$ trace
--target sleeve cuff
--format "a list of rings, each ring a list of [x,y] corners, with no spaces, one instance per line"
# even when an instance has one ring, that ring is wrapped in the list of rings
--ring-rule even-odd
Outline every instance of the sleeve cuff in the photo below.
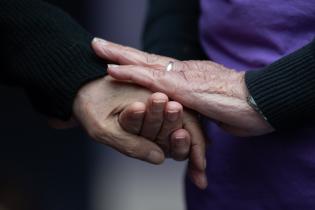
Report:
[[[58,50],[51,44],[46,51],[45,49],[45,54],[37,55],[42,58],[35,64],[41,68],[35,68],[42,72],[35,75],[42,78],[29,78],[35,80],[29,83],[26,90],[31,100],[32,104],[36,110],[46,115],[60,119],[67,120],[71,117],[72,113],[73,102],[78,91],[83,85],[91,81],[106,75],[106,70],[105,66],[102,62],[93,52],[89,44],[77,43],[72,44],[65,42],[62,44],[58,41]]]
[[[257,105],[267,118],[269,123],[277,130],[295,127],[301,127],[306,123],[314,119],[315,97],[315,67],[314,48],[315,42],[312,43],[264,68],[257,71],[250,71],[246,73],[245,80],[250,94],[254,99]]]

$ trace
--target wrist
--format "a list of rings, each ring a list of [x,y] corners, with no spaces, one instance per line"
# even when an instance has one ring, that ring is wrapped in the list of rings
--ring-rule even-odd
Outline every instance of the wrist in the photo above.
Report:
[[[257,116],[259,116],[263,119],[264,119],[269,125],[268,120],[264,114],[258,106],[254,98],[250,94],[246,84],[245,77],[245,72],[240,72],[239,75],[239,89],[238,87],[239,93],[239,97],[246,100],[246,103],[249,107],[251,111],[252,112],[256,112],[257,114]]]
[[[232,84],[232,85],[229,91],[231,93],[228,95],[231,95],[236,98],[240,99],[244,101],[246,101],[249,95],[249,93],[246,85],[245,78],[245,72],[237,72],[235,71],[232,75],[231,79],[230,80],[230,84]]]

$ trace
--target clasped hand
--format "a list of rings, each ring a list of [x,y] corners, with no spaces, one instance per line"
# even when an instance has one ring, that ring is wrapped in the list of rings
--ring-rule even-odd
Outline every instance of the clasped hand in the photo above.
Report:
[[[64,128],[71,127],[75,124],[79,124],[89,135],[93,139],[114,149],[128,156],[156,164],[162,163],[166,155],[176,160],[184,160],[189,159],[189,164],[188,173],[192,180],[198,187],[204,189],[207,185],[207,181],[205,173],[206,162],[205,157],[205,140],[197,118],[195,113],[186,109],[184,110],[182,105],[174,101],[169,101],[169,97],[162,93],[153,93],[147,89],[134,84],[118,82],[110,76],[97,79],[86,84],[79,90],[75,98],[73,108],[73,120],[62,124],[59,120],[51,123],[53,127],[60,128]]]
[[[245,72],[238,72],[216,63],[209,61],[181,61],[171,58],[145,53],[132,48],[123,46],[99,39],[95,39],[93,43],[93,47],[96,53],[101,57],[119,65],[111,65],[108,70],[109,74],[118,80],[132,82],[145,87],[153,91],[159,91],[164,93],[174,100],[189,108],[194,110],[202,114],[215,122],[224,130],[236,136],[257,136],[267,134],[274,131],[269,123],[247,103],[247,99],[248,93],[244,79]],[[164,70],[171,60],[173,64],[172,72]]]
[[[162,162],[166,154],[177,160],[183,160],[189,157],[189,166],[188,173],[196,185],[203,190],[207,185],[205,170],[206,165],[205,156],[205,148],[206,142],[199,124],[196,113],[200,113],[219,125],[223,130],[237,136],[257,136],[267,134],[275,131],[268,122],[247,103],[246,99],[248,94],[244,79],[244,72],[238,72],[211,61],[179,61],[175,59],[146,53],[132,48],[123,46],[99,39],[93,39],[92,46],[97,55],[108,62],[115,64],[108,67],[109,76],[90,82],[82,87],[75,98],[73,115],[76,122],[80,124],[94,140],[109,146],[128,156],[157,164]],[[171,71],[166,71],[166,67],[170,62],[174,63]]]

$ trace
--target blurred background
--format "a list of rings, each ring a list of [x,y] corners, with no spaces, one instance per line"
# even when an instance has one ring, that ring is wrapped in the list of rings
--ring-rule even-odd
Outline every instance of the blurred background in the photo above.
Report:
[[[1,203],[9,203],[14,209],[27,210],[61,210],[66,209],[87,210],[159,210],[163,209],[178,210],[184,209],[183,180],[185,168],[185,163],[180,163],[169,160],[160,166],[152,166],[142,162],[128,158],[104,146],[94,143],[79,129],[60,131],[48,128],[45,118],[34,112],[22,90],[5,87],[0,87],[0,95],[2,99],[0,105],[0,206],[0,210],[6,209]],[[78,22],[95,35],[112,41],[141,49],[141,34],[145,16],[147,2],[143,0],[62,0],[50,0],[50,2],[62,8],[73,16]]]

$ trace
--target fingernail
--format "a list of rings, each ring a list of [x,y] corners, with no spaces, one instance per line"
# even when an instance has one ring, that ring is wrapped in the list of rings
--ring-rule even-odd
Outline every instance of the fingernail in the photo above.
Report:
[[[207,165],[207,161],[208,160],[204,159],[204,169],[206,169]]]
[[[152,110],[153,112],[157,112],[159,113],[164,111],[164,109],[166,101],[162,100],[154,100],[152,106]]]
[[[119,67],[119,65],[113,64],[108,64],[108,68],[115,68]]]
[[[109,43],[109,42],[103,39],[95,37],[92,42],[98,43],[104,46],[108,45]]]
[[[167,112],[167,119],[172,122],[174,122],[178,120],[179,116],[179,112],[177,111],[172,111],[174,112],[171,111],[169,112]]]
[[[163,162],[163,156],[160,152],[153,150],[149,153],[148,158],[148,160],[153,163],[161,163],[162,160]]]
[[[144,116],[145,112],[141,112],[143,111],[139,112],[136,112],[132,114],[132,118],[135,119],[142,119]]]
[[[186,147],[185,136],[179,136],[175,138],[175,147],[178,148],[183,148],[185,145]]]

